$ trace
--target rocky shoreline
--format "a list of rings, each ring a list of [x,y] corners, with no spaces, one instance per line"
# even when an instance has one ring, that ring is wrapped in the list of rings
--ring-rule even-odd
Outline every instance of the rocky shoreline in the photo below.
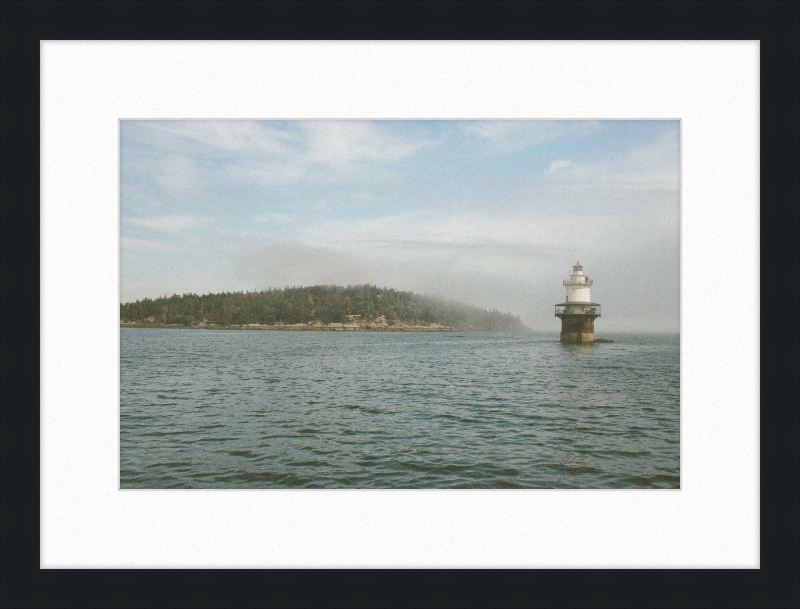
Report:
[[[120,328],[159,328],[205,330],[239,330],[272,331],[316,331],[361,332],[369,331],[390,332],[459,332],[459,329],[434,323],[429,325],[415,325],[403,323],[397,323],[390,325],[386,321],[378,320],[374,322],[360,321],[356,322],[324,324],[318,321],[295,324],[284,324],[264,325],[260,324],[222,325],[203,323],[191,325],[168,324],[157,322],[134,322],[120,321]]]

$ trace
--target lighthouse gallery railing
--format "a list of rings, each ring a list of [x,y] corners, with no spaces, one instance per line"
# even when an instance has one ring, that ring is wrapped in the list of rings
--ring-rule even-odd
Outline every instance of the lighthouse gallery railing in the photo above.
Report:
[[[585,315],[591,315],[597,317],[601,317],[601,305],[592,303],[563,303],[555,305],[555,316],[558,316],[566,314]]]

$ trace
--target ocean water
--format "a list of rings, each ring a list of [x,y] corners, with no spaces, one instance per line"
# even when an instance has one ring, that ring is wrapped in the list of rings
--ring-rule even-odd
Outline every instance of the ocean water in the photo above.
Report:
[[[244,331],[224,331],[122,328],[121,333],[120,478],[122,489],[223,488],[429,488],[576,488],[680,488],[679,335],[607,335],[614,344],[567,345],[557,342],[558,334]]]

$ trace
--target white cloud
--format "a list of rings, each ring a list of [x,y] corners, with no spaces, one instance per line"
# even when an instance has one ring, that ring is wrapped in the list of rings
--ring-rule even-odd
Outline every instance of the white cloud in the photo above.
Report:
[[[555,140],[568,136],[581,137],[588,135],[600,128],[600,123],[593,121],[535,121],[520,120],[516,121],[488,121],[466,122],[461,125],[462,130],[488,142],[493,147],[502,152],[513,153],[533,145]]]
[[[295,183],[309,174],[315,164],[334,168],[339,172],[363,170],[363,163],[390,163],[413,155],[419,151],[436,144],[434,140],[394,135],[387,129],[368,121],[306,121],[301,124],[301,134],[293,140],[291,148],[284,148],[280,157],[269,155],[256,156],[229,165],[226,171],[230,179],[251,181],[267,186],[283,186]]]
[[[159,185],[172,190],[184,190],[197,188],[199,184],[199,175],[193,160],[184,156],[171,155],[159,163],[160,173],[156,179]]]
[[[632,148],[624,158],[623,163],[635,168],[651,170],[667,167],[671,170],[677,169],[679,158],[679,138],[677,130],[671,130],[663,133],[652,142],[646,145]]]
[[[285,185],[295,182],[305,175],[306,170],[301,160],[293,160],[289,162],[280,162],[269,160],[254,160],[228,165],[225,172],[227,178],[234,181],[251,181],[266,186]]]
[[[411,156],[439,142],[422,133],[400,134],[380,122],[355,121],[302,121],[291,128],[280,122],[260,121],[129,121],[123,133],[126,141],[142,143],[162,153],[160,157],[126,158],[126,169],[130,172],[135,169],[155,180],[161,187],[173,190],[198,189],[218,176],[239,183],[247,182],[270,186],[293,184],[307,176],[313,164],[341,170],[362,170],[364,163],[391,163]]]
[[[554,161],[547,172],[553,175],[547,179],[552,184],[557,183],[561,188],[576,189],[594,188],[599,189],[614,189],[620,192],[625,190],[654,191],[677,191],[679,187],[679,148],[676,132],[667,132],[648,145],[632,148],[621,158],[605,160],[593,163],[569,163],[565,166],[563,161]]]
[[[138,139],[147,139],[148,143],[164,146],[174,149],[187,149],[196,153],[199,144],[200,150],[233,153],[256,152],[267,153],[275,155],[287,153],[294,137],[290,132],[268,122],[261,121],[220,120],[216,121],[196,120],[143,121],[137,124],[144,131]]]
[[[655,235],[677,230],[676,223],[665,220],[661,232],[653,230],[651,217],[647,215],[609,215],[588,217],[579,213],[555,216],[528,214],[494,216],[483,214],[443,217],[425,213],[392,215],[350,222],[328,222],[307,227],[301,233],[306,243],[324,247],[335,247],[363,255],[390,255],[407,260],[425,257],[442,260],[453,254],[457,266],[480,268],[500,267],[500,263],[513,266],[508,272],[521,272],[524,261],[535,255],[546,255],[563,249],[580,252],[582,248],[590,250],[621,251],[640,244],[637,239],[625,238],[631,234]]]
[[[159,217],[145,218],[126,218],[125,220],[135,225],[163,232],[175,233],[185,230],[202,226],[208,223],[208,219],[194,216],[178,215],[168,215]]]
[[[253,221],[257,223],[265,223],[274,222],[282,224],[288,223],[292,219],[289,215],[282,213],[268,213],[262,214],[253,217]]]
[[[337,167],[360,161],[393,161],[410,156],[423,149],[435,145],[435,141],[423,137],[414,138],[392,134],[386,129],[375,123],[362,121],[310,121],[303,124],[306,140],[306,160],[323,163]]]
[[[122,183],[120,187],[120,195],[121,201],[128,213],[147,214],[157,213],[161,206],[161,202],[155,197],[148,193],[147,189],[138,184],[126,184]]]
[[[549,173],[553,173],[563,169],[567,168],[572,164],[572,160],[554,160],[551,164],[548,170]]]

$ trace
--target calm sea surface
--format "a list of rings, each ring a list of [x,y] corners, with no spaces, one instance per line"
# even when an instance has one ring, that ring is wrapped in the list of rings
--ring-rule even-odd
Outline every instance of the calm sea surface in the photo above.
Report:
[[[121,488],[679,488],[679,339],[677,335],[606,335],[614,344],[566,345],[557,342],[557,334],[307,332],[285,331],[219,331],[122,328],[121,337]]]

